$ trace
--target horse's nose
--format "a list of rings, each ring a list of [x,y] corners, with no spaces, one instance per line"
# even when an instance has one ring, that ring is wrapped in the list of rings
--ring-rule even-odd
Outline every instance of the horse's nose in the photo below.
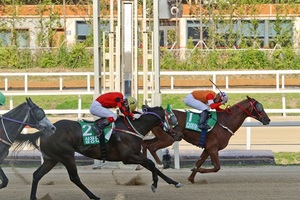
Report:
[[[271,121],[270,118],[264,118],[263,120],[263,124],[266,125],[268,125],[270,122]]]

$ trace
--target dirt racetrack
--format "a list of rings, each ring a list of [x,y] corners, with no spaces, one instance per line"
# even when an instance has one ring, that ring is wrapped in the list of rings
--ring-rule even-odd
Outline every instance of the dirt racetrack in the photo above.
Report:
[[[176,188],[172,185],[169,185],[159,178],[158,187],[155,194],[152,192],[150,187],[152,182],[150,172],[144,169],[137,171],[130,167],[124,168],[118,168],[92,169],[92,166],[80,166],[78,169],[82,182],[96,195],[100,197],[104,200],[181,200],[185,199],[190,200],[202,199],[209,200],[265,200],[298,200],[300,195],[300,176],[300,166],[278,166],[224,167],[217,173],[205,174],[197,174],[194,185],[190,183],[186,180],[190,173],[190,169],[185,168],[180,170],[170,169],[164,169],[163,172],[173,179],[184,184],[182,188]],[[41,200],[80,200],[89,199],[82,191],[69,180],[66,170],[62,167],[57,167],[40,180],[37,194],[37,198]],[[4,170],[10,180],[9,185],[5,188],[0,190],[0,198],[4,200],[28,200],[30,193],[32,174],[36,168],[17,168],[5,167]],[[126,185],[129,181],[139,183],[139,185]]]

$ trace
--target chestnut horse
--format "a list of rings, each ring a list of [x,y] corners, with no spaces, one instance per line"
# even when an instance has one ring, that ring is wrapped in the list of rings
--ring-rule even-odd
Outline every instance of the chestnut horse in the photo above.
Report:
[[[169,184],[171,184],[178,188],[182,186],[182,184],[172,180],[155,167],[155,164],[149,159],[141,153],[141,148],[142,138],[154,127],[160,125],[158,124],[164,125],[164,129],[168,130],[176,128],[177,121],[171,120],[165,117],[167,112],[161,107],[148,107],[143,109],[143,113],[138,120],[134,120],[120,116],[115,122],[115,126],[112,130],[112,134],[106,145],[106,161],[121,161],[125,164],[140,164],[145,168],[152,172],[152,178],[153,182],[151,188],[154,193],[156,190],[159,176]],[[93,194],[81,181],[78,174],[74,154],[77,152],[85,156],[96,159],[102,159],[100,144],[84,145],[84,134],[89,133],[88,131],[83,132],[81,126],[77,121],[65,120],[60,120],[54,123],[56,127],[56,131],[52,136],[40,136],[40,149],[43,155],[44,161],[42,165],[33,173],[33,179],[30,197],[31,200],[36,200],[37,187],[40,179],[52,169],[59,162],[65,166],[68,172],[70,180],[75,184],[91,199],[100,200],[100,198]],[[35,134],[28,134],[26,135],[19,135],[17,139],[19,145],[27,141],[37,147],[36,142],[39,137]],[[86,125],[90,130],[92,126]]]
[[[215,126],[207,133],[204,150],[203,151],[196,163],[196,167],[193,169],[191,174],[188,179],[191,183],[195,183],[194,178],[197,172],[203,173],[218,172],[220,169],[220,163],[219,156],[218,152],[226,147],[231,137],[241,126],[244,121],[247,117],[251,117],[259,121],[264,125],[270,124],[270,120],[268,116],[265,112],[263,107],[261,103],[254,99],[247,96],[248,98],[230,107],[228,107],[222,112],[217,112],[217,121]],[[183,134],[183,139],[189,143],[199,147],[199,143],[201,135],[199,132],[191,130],[185,128],[186,124],[186,112],[179,111],[174,109],[173,111],[178,121],[180,129]],[[156,146],[159,141],[160,144],[159,148],[164,148],[170,145],[169,141],[165,143],[165,146],[161,145],[165,142],[160,140],[160,135],[162,135],[162,130],[156,129],[151,129],[156,138],[143,142],[143,152],[146,152],[147,148],[152,155],[152,156],[160,161],[156,153],[157,148]],[[202,168],[201,166],[210,155],[210,157],[214,168]]]

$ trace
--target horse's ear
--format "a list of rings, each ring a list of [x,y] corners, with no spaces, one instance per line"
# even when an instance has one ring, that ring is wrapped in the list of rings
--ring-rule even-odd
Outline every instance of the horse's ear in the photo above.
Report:
[[[145,108],[149,108],[149,105],[145,104],[146,105],[142,105],[142,109]]]
[[[246,95],[247,99],[251,100],[252,98],[247,95],[247,97]]]
[[[149,107],[148,105],[142,105],[142,110],[143,112],[147,112],[147,111]]]
[[[171,113],[172,111],[170,104],[168,104],[166,109],[168,113]]]
[[[30,97],[28,98],[26,98],[27,104],[30,106],[28,107],[33,107],[33,103]]]

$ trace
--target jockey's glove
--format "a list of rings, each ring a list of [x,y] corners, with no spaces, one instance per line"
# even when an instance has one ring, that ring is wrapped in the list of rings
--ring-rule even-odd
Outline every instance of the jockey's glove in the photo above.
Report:
[[[141,114],[135,113],[133,116],[134,121],[135,119],[139,119],[141,116]]]

